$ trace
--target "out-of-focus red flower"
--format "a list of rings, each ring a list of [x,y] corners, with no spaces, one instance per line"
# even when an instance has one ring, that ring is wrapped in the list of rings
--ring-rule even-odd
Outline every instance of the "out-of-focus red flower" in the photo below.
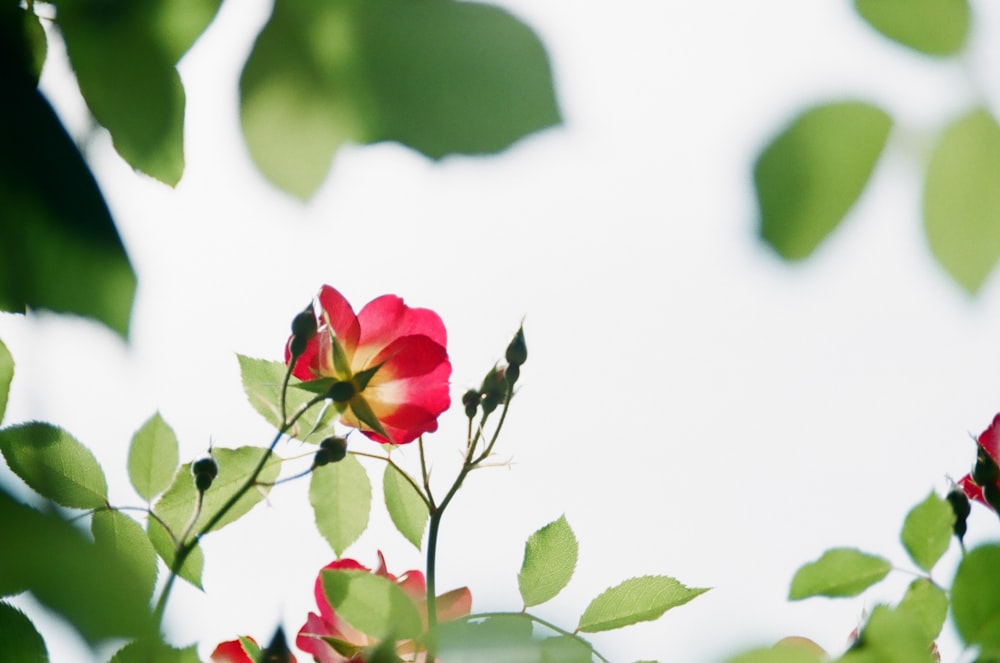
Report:
[[[996,505],[989,502],[991,496],[1000,495],[1000,434],[1000,414],[997,414],[986,430],[977,437],[977,457],[976,468],[973,472],[962,477],[958,482],[958,486],[970,500],[974,500],[996,509]],[[990,496],[985,494],[984,490],[991,492]]]
[[[210,659],[211,663],[256,663],[245,650],[240,640],[236,639],[220,643],[213,652]],[[289,663],[297,663],[296,659],[293,655],[289,654]],[[255,645],[257,644],[255,640],[247,635],[247,639]]]
[[[410,570],[397,577],[387,572],[383,555],[379,552],[379,565],[374,571],[351,559],[337,560],[322,568],[313,587],[319,613],[309,613],[307,620],[297,635],[296,646],[301,650],[310,654],[320,663],[364,663],[363,651],[349,657],[339,652],[323,638],[332,638],[358,649],[371,646],[377,643],[375,639],[361,632],[336,615],[325,596],[321,578],[322,569],[343,569],[369,571],[395,582],[414,602],[426,621],[426,584],[424,576],[420,571]],[[471,611],[471,593],[465,587],[437,596],[437,615],[440,623],[468,615]],[[397,653],[406,662],[424,663],[425,655],[413,641],[400,641],[397,645]]]
[[[381,443],[406,444],[423,434],[437,429],[437,417],[450,406],[449,383],[451,368],[446,349],[446,330],[439,316],[429,309],[409,308],[398,296],[386,295],[369,302],[356,316],[347,300],[334,288],[324,284],[318,295],[317,334],[307,341],[304,351],[293,368],[293,375],[303,380],[326,378],[334,380],[331,396],[342,412],[342,423],[360,430],[368,437]],[[290,338],[286,348],[286,362],[291,361]]]

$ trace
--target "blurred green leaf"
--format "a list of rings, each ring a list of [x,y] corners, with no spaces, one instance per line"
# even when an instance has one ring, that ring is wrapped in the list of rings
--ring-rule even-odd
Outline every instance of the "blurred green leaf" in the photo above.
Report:
[[[762,238],[787,261],[807,258],[836,227],[857,200],[870,176],[887,140],[892,122],[886,113],[874,106],[859,102],[841,102],[817,106],[800,115],[764,148],[754,165],[754,178],[760,210]]]
[[[923,630],[928,644],[934,641],[939,635],[947,617],[949,604],[947,596],[942,589],[926,578],[918,578],[911,583],[896,610],[907,614],[914,618]]]
[[[535,634],[531,617],[520,613],[513,613],[492,616],[484,619],[475,619],[447,622],[440,625],[438,632],[438,650],[441,660],[472,661],[479,663],[590,663],[594,660],[593,652],[589,645],[579,636],[561,636],[542,638]]]
[[[537,605],[545,602],[556,596],[569,582],[575,570],[578,554],[578,544],[575,536],[565,517],[562,516],[531,535],[525,545],[523,561],[518,576],[519,591],[526,607]]]
[[[316,2],[278,0],[248,59],[240,80],[242,128],[252,156],[263,174],[282,189],[302,199],[310,198],[325,178],[335,151],[345,142],[369,143],[396,140],[436,159],[452,153],[475,154],[498,152],[523,136],[560,122],[548,59],[539,39],[528,27],[503,10],[489,5],[448,0],[383,0]]]
[[[18,663],[48,663],[49,659],[44,640],[38,632],[29,618],[16,608],[0,601],[0,650],[5,660],[14,661]]]
[[[143,0],[152,5],[145,15],[149,31],[153,37],[153,41],[159,44],[167,54],[170,61],[176,64],[215,18],[222,0]]]
[[[115,552],[95,545],[71,525],[53,514],[44,514],[16,502],[0,489],[0,519],[6,532],[17,534],[6,536],[0,548],[0,587],[19,585],[29,590],[42,603],[63,616],[91,643],[110,637],[133,637],[155,630],[155,624],[143,588],[131,569]]]
[[[6,66],[13,66],[25,72],[33,84],[37,84],[47,55],[47,40],[41,21],[36,14],[15,4],[8,4],[0,8],[0,42],[6,42],[5,46],[0,46],[0,56],[7,57]]]
[[[199,663],[199,659],[196,646],[192,645],[182,650],[171,647],[158,638],[153,639],[144,639],[130,643],[115,653],[108,663]]]
[[[857,643],[839,660],[843,663],[936,663],[919,622],[906,612],[895,611],[885,606],[879,605],[874,608],[871,615],[861,631]]]
[[[180,180],[184,166],[183,146],[184,92],[175,64],[177,44],[165,46],[156,28],[158,2],[147,0],[108,0],[104,2],[66,2],[58,2],[57,21],[65,40],[66,48],[82,94],[96,120],[109,130],[115,149],[134,168],[172,186]]]
[[[931,55],[952,55],[958,53],[965,44],[970,25],[970,10],[967,0],[854,0],[855,9],[871,26],[888,38],[921,52]]]
[[[343,460],[317,468],[313,471],[310,482],[309,497],[314,512],[317,529],[334,551],[338,558],[367,528],[370,516],[372,489],[367,473],[355,457],[349,454]]]
[[[168,487],[177,469],[179,460],[178,443],[174,432],[157,412],[136,432],[131,442],[128,459],[128,472],[131,483],[141,497],[150,501]]]
[[[882,580],[892,568],[890,562],[884,558],[848,548],[835,548],[826,551],[817,561],[803,565],[796,573],[792,581],[789,596],[789,600],[797,600],[814,596],[841,597],[856,596],[872,585]]]
[[[992,271],[1000,255],[1000,189],[996,185],[996,174],[1000,168],[1000,127],[987,109],[976,109],[954,121],[942,134],[928,164],[924,194],[924,224],[931,250],[937,260],[956,281],[970,293],[976,293]]]
[[[419,550],[421,546],[424,532],[429,516],[429,511],[426,503],[420,494],[401,473],[396,467],[387,464],[383,477],[383,489],[384,499],[392,521],[400,533]]]
[[[929,572],[946,551],[950,543],[955,515],[948,502],[931,492],[925,500],[910,511],[905,519],[901,535],[901,540],[912,560],[922,569]]]
[[[65,431],[49,424],[35,422],[0,429],[0,450],[12,471],[39,494],[63,506],[82,509],[95,508],[105,505],[107,498],[107,485],[103,471],[91,451]]]
[[[959,564],[951,590],[952,614],[955,626],[962,641],[966,646],[981,646],[993,652],[1000,652],[1000,572],[1000,545],[992,544],[980,546],[968,552]]]
[[[727,660],[727,663],[823,663],[829,660],[827,656],[804,646],[785,642],[780,642],[771,647],[754,649]]]
[[[620,584],[605,591],[590,603],[580,618],[577,630],[589,633],[610,630],[644,621],[657,619],[670,609],[685,604],[709,589],[705,588],[688,588],[673,578],[665,576],[644,576],[627,580]]]
[[[168,569],[172,567],[176,557],[177,543],[163,525],[154,518],[150,518],[147,524],[147,534],[156,552],[164,561]],[[179,577],[187,581],[196,587],[203,590],[202,577],[205,562],[203,550],[199,546],[195,546],[187,557],[178,574]],[[180,536],[181,532],[177,532],[174,536]]]
[[[126,337],[136,280],[100,190],[84,160],[46,100],[35,87],[31,52],[33,48],[22,31],[23,12],[16,13],[12,22],[9,9],[0,10],[0,86],[4,91],[4,101],[0,105],[0,243],[4,248],[4,258],[0,263],[0,310],[23,312],[29,307],[82,315],[98,320]]]
[[[281,427],[280,399],[281,387],[287,366],[282,362],[251,358],[241,355],[237,355],[239,361],[244,391],[252,407],[277,429]],[[335,433],[335,423],[339,415],[336,409],[325,403],[316,405],[308,412],[301,417],[287,434],[302,441],[317,443],[326,437]],[[286,407],[289,418],[301,407],[316,395],[306,389],[299,387],[303,382],[294,377],[290,377],[286,398]]]
[[[14,363],[13,358],[5,344],[0,340],[0,423],[2,423],[5,414],[9,393],[10,386],[14,375]]]
[[[335,569],[326,569],[321,572],[321,581],[325,595],[337,615],[362,632],[378,639],[389,637],[396,639],[410,639],[419,635],[422,629],[421,616],[414,603],[401,588],[387,578],[364,571]]]
[[[218,474],[209,489],[205,491],[201,511],[190,532],[200,532],[229,499],[235,495],[247,480],[266,452],[265,448],[245,446],[234,449],[214,448],[211,454],[218,466]],[[191,471],[191,463],[186,463],[180,468],[171,486],[154,505],[153,512],[169,527],[175,536],[180,536],[195,510],[197,491]],[[239,499],[213,527],[211,531],[216,531],[240,518],[261,501],[270,489],[269,484],[274,482],[280,471],[281,458],[272,454],[257,479],[259,484],[250,488]]]
[[[131,570],[137,589],[141,590],[148,601],[152,599],[157,573],[157,560],[156,553],[145,531],[135,520],[116,510],[104,510],[94,513],[91,528],[97,548],[102,551],[107,551],[108,558],[118,558]]]

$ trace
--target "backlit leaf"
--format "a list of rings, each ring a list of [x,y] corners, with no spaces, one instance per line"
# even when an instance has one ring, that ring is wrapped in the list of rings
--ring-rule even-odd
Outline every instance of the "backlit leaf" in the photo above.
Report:
[[[901,535],[902,542],[913,561],[922,569],[929,572],[947,549],[950,543],[952,534],[952,526],[955,520],[954,512],[948,502],[932,492],[925,500],[910,511],[905,519]]]
[[[522,565],[518,575],[518,584],[520,593],[526,607],[537,605],[546,602],[558,594],[569,582],[574,572],[578,554],[578,546],[576,538],[566,519],[564,515],[532,534],[526,542]]]
[[[177,543],[174,537],[154,518],[150,518],[147,524],[147,532],[149,539],[157,553],[165,562],[167,569],[171,568],[176,558]],[[195,546],[189,554],[179,572],[178,576],[200,589],[204,589],[202,583],[202,576],[205,562],[203,550],[199,546]],[[174,536],[180,536],[181,532],[177,532]]]
[[[935,663],[935,659],[919,622],[911,614],[904,611],[893,610],[880,604],[873,609],[867,623],[863,626],[857,643],[839,661],[843,663]]]
[[[1000,258],[1000,190],[995,184],[995,174],[1000,168],[1000,127],[987,109],[977,109],[955,120],[942,134],[928,164],[924,194],[924,225],[932,253],[949,274],[970,293],[978,292]]]
[[[970,28],[970,9],[967,0],[854,0],[854,6],[858,13],[873,27],[888,38],[921,52],[931,55],[952,55],[958,53],[965,44]]]
[[[903,598],[897,607],[897,611],[904,612],[913,617],[923,630],[928,644],[934,641],[939,635],[947,617],[949,604],[947,596],[942,589],[926,578],[918,578],[910,584]]]
[[[385,502],[391,518],[398,531],[419,550],[422,544],[423,534],[428,520],[429,512],[427,505],[422,497],[413,486],[394,466],[387,464],[383,477],[383,490]]]
[[[667,576],[645,576],[630,579],[605,591],[590,603],[580,618],[577,630],[590,633],[614,629],[644,621],[657,619],[670,609],[685,604],[709,589],[705,588],[688,588],[675,579]]]
[[[314,511],[316,525],[320,533],[339,557],[367,528],[370,516],[372,492],[371,483],[365,470],[354,456],[348,455],[343,460],[317,468],[312,473],[309,492],[309,499]]]
[[[5,660],[14,661],[18,663],[48,663],[49,659],[44,641],[28,617],[24,615],[21,611],[6,603],[0,601],[0,650]]]
[[[337,615],[362,632],[380,639],[389,636],[396,640],[413,638],[421,633],[421,617],[414,602],[393,582],[384,577],[364,571],[354,570],[329,569],[321,571],[321,580],[325,595]]]
[[[12,471],[33,489],[45,497],[63,506],[84,509],[103,506],[107,499],[107,484],[102,470],[92,452],[63,429],[44,423],[32,422],[0,430],[0,449]]]
[[[148,420],[143,425],[134,435],[130,446],[128,460],[128,473],[133,486],[141,497],[149,501],[167,488],[177,469],[178,463],[178,442],[173,431],[157,412]]]
[[[277,429],[281,427],[280,397],[282,381],[286,372],[286,365],[282,362],[259,359],[238,355],[244,391],[252,407]],[[339,414],[328,402],[317,404],[304,414],[288,432],[289,436],[304,441],[316,443],[335,432],[334,426]],[[298,386],[304,383],[293,376],[289,380],[289,387],[286,394],[286,411],[289,418],[309,401],[314,398],[315,394]]]
[[[870,176],[888,137],[892,122],[885,112],[869,104],[858,102],[841,102],[817,106],[800,115],[763,149],[754,166],[754,178],[760,210],[762,238],[786,260],[798,260],[808,257],[837,226],[857,200]]]
[[[978,547],[968,552],[963,558],[956,573],[951,592],[952,616],[960,638],[966,646],[981,646],[994,653],[1000,653],[1000,574],[996,573],[1000,566],[1000,545],[991,544]]]
[[[790,601],[815,596],[840,597],[856,596],[869,587],[883,579],[891,569],[891,563],[886,559],[850,548],[835,548],[827,551],[816,561],[804,565],[798,570],[793,578],[789,595]]]
[[[0,424],[3,420],[8,400],[10,386],[14,375],[14,363],[13,358],[5,344],[0,340]]]
[[[116,510],[100,510],[93,515],[91,527],[95,543],[100,551],[106,551],[109,558],[118,558],[131,570],[136,582],[136,587],[142,591],[148,601],[152,598],[157,574],[157,560],[156,553],[145,531],[134,519]]]

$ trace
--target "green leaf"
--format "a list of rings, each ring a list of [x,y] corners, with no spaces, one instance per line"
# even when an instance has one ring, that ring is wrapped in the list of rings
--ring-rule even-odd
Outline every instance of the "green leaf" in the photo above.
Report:
[[[816,649],[798,643],[782,641],[771,647],[755,649],[729,659],[726,663],[822,663],[829,660],[827,656]]]
[[[854,0],[854,6],[860,16],[886,37],[918,51],[931,55],[952,55],[958,53],[965,44],[970,28],[970,10],[967,0]]]
[[[421,495],[414,487],[394,466],[387,464],[383,477],[383,487],[384,499],[391,518],[398,531],[419,550],[421,546],[424,530],[428,521],[429,511],[426,503]]]
[[[762,238],[786,260],[799,260],[808,257],[837,226],[861,194],[885,145],[892,123],[890,117],[877,107],[862,102],[841,102],[817,106],[800,115],[763,149],[754,166],[754,178],[760,210]]]
[[[533,623],[527,615],[514,613],[494,616],[480,620],[463,620],[441,623],[438,630],[438,651],[440,660],[476,661],[478,663],[497,663],[517,661],[517,663],[534,663],[541,660],[540,647],[537,640],[533,635]]]
[[[10,386],[12,382],[14,373],[14,363],[13,358],[5,344],[0,340],[0,423],[2,423],[5,413],[8,400]]]
[[[267,451],[259,447],[245,446],[234,449],[214,448],[211,453],[218,466],[218,474],[211,486],[204,494],[201,510],[191,532],[200,532],[230,498],[238,493]],[[168,526],[175,536],[181,536],[195,509],[197,498],[197,492],[191,470],[191,463],[187,463],[180,468],[171,486],[154,505],[153,512]],[[256,480],[260,483],[246,491],[226,513],[213,526],[211,531],[216,531],[240,518],[264,498],[270,487],[279,474],[281,459],[273,453]]]
[[[251,640],[249,637],[241,636],[238,639],[245,653],[249,656],[252,661],[256,661],[260,655],[260,648],[255,641]]]
[[[164,561],[168,569],[172,566],[176,557],[177,543],[168,531],[154,518],[150,518],[147,524],[147,532],[149,539],[157,553]],[[203,550],[197,544],[188,556],[177,575],[199,589],[203,590],[202,577],[205,562]],[[182,533],[178,532],[174,536],[178,536]]]
[[[947,617],[949,603],[947,596],[943,590],[926,578],[918,578],[910,584],[903,598],[897,607],[897,611],[910,615],[920,625],[923,630],[928,644],[934,641],[939,635]]]
[[[148,419],[134,436],[130,446],[128,460],[128,473],[133,486],[141,497],[150,501],[168,487],[177,469],[178,463],[178,442],[174,432],[158,412]]]
[[[57,18],[81,92],[96,120],[110,131],[115,150],[133,167],[173,187],[180,179],[184,166],[183,145],[184,91],[175,66],[175,51],[159,42],[155,28],[157,3],[119,0],[99,3],[81,2],[59,2]]]
[[[901,535],[901,540],[912,560],[922,569],[929,572],[946,551],[950,543],[955,515],[948,502],[931,492],[925,500],[910,511],[905,519]]]
[[[951,592],[952,614],[957,631],[965,646],[979,646],[994,652],[1000,651],[1000,574],[996,573],[1000,566],[1000,545],[992,544],[978,547],[967,553],[963,558],[956,573]]]
[[[789,596],[789,600],[797,600],[814,596],[841,597],[856,596],[872,585],[882,580],[892,568],[890,562],[884,558],[847,548],[835,548],[827,551],[815,562],[803,565],[796,573],[792,581]]]
[[[109,663],[199,663],[197,647],[193,645],[182,650],[173,648],[157,638],[140,640],[130,643],[114,654]]]
[[[895,611],[885,606],[880,605],[875,607],[868,621],[862,629],[858,641],[848,653],[839,660],[843,663],[933,663],[935,660],[920,624],[907,612]]]
[[[590,633],[614,629],[644,621],[656,620],[668,610],[686,603],[708,590],[708,588],[688,588],[673,578],[665,576],[645,576],[630,579],[605,591],[590,603],[580,618],[577,630]]]
[[[47,49],[47,42],[44,30],[39,17],[32,11],[19,7],[17,3],[8,3],[0,9],[0,44],[0,56],[7,67],[11,67],[26,75],[32,85],[37,85],[45,60]]]
[[[569,582],[574,572],[578,555],[578,542],[564,515],[531,535],[526,542],[522,564],[518,577],[518,586],[525,607],[541,604],[555,597]]]
[[[338,1],[318,4],[278,0],[248,59],[240,79],[242,127],[249,150],[260,171],[277,186],[302,199],[310,198],[325,178],[336,150],[346,142],[372,143],[387,140],[399,141],[436,159],[451,153],[477,154],[499,151],[523,136],[560,122],[548,60],[540,41],[529,28],[502,9],[478,3],[432,0],[416,3],[403,0]]]
[[[38,493],[62,506],[85,509],[103,506],[107,499],[107,486],[104,474],[92,452],[67,432],[50,424],[34,422],[0,429],[0,449],[12,471]]]
[[[321,579],[324,593],[337,615],[364,633],[377,638],[411,639],[419,635],[422,629],[422,619],[414,602],[393,582],[384,577],[357,570],[328,569],[321,572]]]
[[[170,61],[176,64],[212,22],[221,6],[221,0],[157,0],[152,3],[147,16],[149,31],[154,37],[154,41],[166,52]]]
[[[970,293],[976,293],[992,271],[1000,255],[1000,190],[996,187],[993,175],[1000,167],[1000,127],[987,109],[976,109],[954,121],[942,134],[928,164],[924,193],[924,226],[932,252],[937,260],[953,278]]]
[[[0,519],[6,532],[15,532],[16,536],[6,536],[0,548],[0,587],[5,588],[18,585],[29,590],[40,602],[66,618],[84,638],[93,643],[109,637],[133,637],[155,630],[156,625],[140,582],[126,562],[119,555],[88,540],[71,524],[50,513],[42,513],[16,502],[0,489]]]
[[[19,663],[48,663],[49,659],[46,647],[43,639],[27,616],[17,609],[4,602],[0,602],[0,650],[3,654],[4,660],[15,661]]]
[[[280,401],[281,386],[286,372],[286,365],[282,362],[264,360],[238,355],[244,391],[252,407],[278,430],[282,423]],[[314,405],[311,410],[302,416],[288,432],[289,436],[303,441],[317,443],[327,436],[335,434],[334,425],[339,415],[336,409],[327,403]],[[286,409],[289,417],[316,395],[299,386],[306,384],[294,377],[290,377],[288,390],[286,394]]]
[[[95,544],[100,551],[105,551],[109,558],[119,557],[131,571],[136,581],[136,588],[142,591],[147,601],[151,600],[154,591],[157,574],[157,561],[156,553],[145,531],[135,520],[116,510],[104,510],[94,513],[91,526]]]
[[[309,498],[314,511],[316,526],[338,557],[367,529],[370,515],[372,490],[367,473],[355,457],[349,454],[341,461],[317,468],[313,471],[310,483]]]
[[[22,312],[29,308],[40,308],[63,313],[73,313],[98,320],[123,336],[127,336],[136,278],[97,183],[75,145],[46,100],[35,87],[27,70],[17,73],[9,67],[0,67],[0,86],[4,91],[4,101],[0,105],[0,141],[5,146],[0,152],[0,243],[4,248],[4,258],[0,263],[0,310]]]

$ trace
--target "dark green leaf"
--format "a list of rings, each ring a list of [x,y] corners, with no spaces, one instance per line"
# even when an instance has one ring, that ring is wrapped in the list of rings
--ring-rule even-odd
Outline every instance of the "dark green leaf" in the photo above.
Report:
[[[934,641],[940,633],[947,615],[949,603],[947,596],[943,590],[926,578],[918,578],[911,583],[896,610],[908,614],[920,625],[923,630],[928,644]]]
[[[524,135],[560,122],[547,56],[535,33],[502,9],[478,3],[432,0],[416,3],[403,0],[370,0],[363,2],[302,3],[278,0],[248,59],[240,81],[242,126],[250,152],[262,173],[281,188],[304,200],[312,195],[325,178],[335,151],[345,142],[399,141],[435,158],[454,153],[476,154],[500,151]]]
[[[20,663],[48,663],[49,659],[44,641],[28,617],[17,609],[0,601],[0,650],[4,660]]]
[[[364,532],[368,525],[370,514],[372,490],[370,481],[365,470],[354,456],[348,455],[342,461],[317,468],[312,474],[309,492],[309,496],[314,512],[317,529],[330,545],[338,557]]]
[[[950,543],[955,515],[948,502],[932,492],[925,500],[910,511],[905,520],[901,534],[901,540],[911,558],[921,569],[930,572],[934,565],[946,551]]]
[[[13,358],[6,346],[1,340],[0,343],[0,423],[2,423],[5,414],[8,398],[10,386],[14,375],[14,363]]]
[[[4,258],[0,263],[0,310],[23,312],[29,307],[82,315],[98,320],[123,336],[127,336],[136,279],[96,181],[47,101],[36,90],[28,72],[0,65],[0,86],[4,91],[4,101],[0,105],[0,243],[4,248]],[[0,61],[4,56],[4,37],[0,34]]]
[[[129,450],[128,463],[129,476],[133,486],[141,497],[150,501],[167,488],[177,469],[178,461],[178,442],[173,431],[157,412],[139,429],[133,437]]]
[[[709,589],[705,588],[688,588],[673,578],[665,576],[645,576],[630,579],[605,591],[590,603],[580,618],[577,631],[591,633],[619,628],[640,622],[657,619],[670,609],[685,604]]]
[[[419,550],[421,546],[424,530],[428,521],[429,511],[426,503],[421,495],[411,483],[393,466],[387,464],[383,477],[383,490],[385,502],[391,518],[398,531]]]
[[[526,607],[537,605],[545,602],[556,596],[569,582],[574,572],[578,554],[577,538],[563,516],[532,534],[526,542],[522,564],[518,577],[519,591]]]
[[[147,600],[151,600],[155,586],[157,571],[156,553],[145,531],[135,520],[116,510],[104,510],[94,513],[91,526],[95,543],[100,551],[105,551],[109,558],[119,558],[128,567],[135,579],[137,589],[142,591]]]
[[[221,0],[155,0],[146,15],[150,32],[155,40],[163,49],[172,63],[176,64],[214,19],[221,4]]]
[[[180,536],[181,532],[175,533],[173,537],[155,518],[150,518],[147,524],[147,532],[149,539],[157,553],[164,561],[168,569],[172,567],[176,557],[177,545],[176,537]],[[186,580],[199,589],[204,589],[202,583],[202,575],[205,561],[203,552],[200,546],[195,546],[184,562],[178,576]]]
[[[817,561],[803,565],[796,573],[792,581],[789,599],[796,600],[814,596],[841,597],[855,596],[884,578],[892,568],[888,560],[853,549],[843,548],[836,548],[826,551]]]
[[[174,648],[158,639],[141,640],[130,643],[115,653],[109,663],[199,663],[196,645],[192,645],[182,650]]]
[[[924,224],[931,250],[938,261],[959,284],[972,294],[979,290],[993,269],[1000,255],[1000,190],[995,184],[995,174],[1000,168],[1000,127],[987,109],[977,109],[954,121],[942,134],[928,165],[924,194]]]
[[[410,639],[420,634],[422,626],[420,613],[414,603],[401,588],[387,578],[364,571],[354,570],[327,569],[321,572],[321,580],[325,595],[337,615],[364,633],[380,639],[391,636],[395,639]]]
[[[282,362],[259,359],[238,355],[244,391],[252,407],[277,429],[280,429],[282,421],[280,405],[281,386],[286,372],[286,365]],[[340,413],[327,402],[317,404],[304,414],[288,432],[289,436],[304,441],[317,443],[335,432],[334,425]],[[286,410],[289,418],[308,402],[316,395],[299,386],[306,384],[294,377],[290,377],[286,398]]]
[[[31,85],[37,85],[44,64],[47,51],[47,42],[45,33],[39,17],[30,11],[21,7],[16,3],[8,3],[0,9],[0,59],[4,60],[0,67],[9,68],[18,76],[25,75]]]
[[[889,115],[874,106],[859,102],[843,102],[817,106],[800,115],[763,150],[754,167],[754,178],[760,210],[762,238],[786,260],[798,260],[808,257],[837,226],[861,194],[885,145],[892,123]]]
[[[0,490],[0,521],[8,534],[0,548],[0,587],[19,585],[30,590],[39,601],[65,617],[89,641],[94,642],[111,637],[132,637],[154,630],[155,626],[142,584],[134,575],[128,564],[116,554],[89,541],[76,529],[53,514],[44,514],[17,503],[8,495]]]
[[[956,573],[951,593],[953,619],[960,638],[966,646],[980,646],[995,652],[1000,651],[1000,572],[1000,545],[993,544],[977,547],[964,556]]]
[[[213,448],[212,455],[217,464],[218,474],[211,486],[205,493],[200,513],[192,529],[192,533],[200,532],[230,498],[237,494],[242,488],[266,452],[263,448],[247,446],[235,449]],[[171,530],[176,536],[180,536],[195,510],[197,499],[197,491],[191,471],[191,464],[187,463],[180,468],[171,486],[154,505],[153,511]],[[249,488],[213,526],[211,531],[216,531],[240,518],[264,498],[270,488],[268,484],[273,483],[280,471],[281,459],[273,453],[257,478],[259,484]]]
[[[84,509],[103,506],[107,499],[107,484],[102,470],[91,451],[65,431],[49,424],[36,422],[0,429],[0,450],[12,470],[33,489],[45,497],[63,506]]]
[[[921,52],[931,55],[952,55],[958,53],[966,42],[970,25],[970,10],[967,0],[855,0],[854,4],[857,11],[870,25],[888,38]]]
[[[107,2],[59,2],[57,19],[66,43],[66,48],[83,96],[97,121],[109,130],[116,150],[133,167],[172,186],[179,182],[184,166],[183,146],[184,90],[175,67],[176,47],[164,46],[154,28],[158,3],[123,0],[111,0]]]

